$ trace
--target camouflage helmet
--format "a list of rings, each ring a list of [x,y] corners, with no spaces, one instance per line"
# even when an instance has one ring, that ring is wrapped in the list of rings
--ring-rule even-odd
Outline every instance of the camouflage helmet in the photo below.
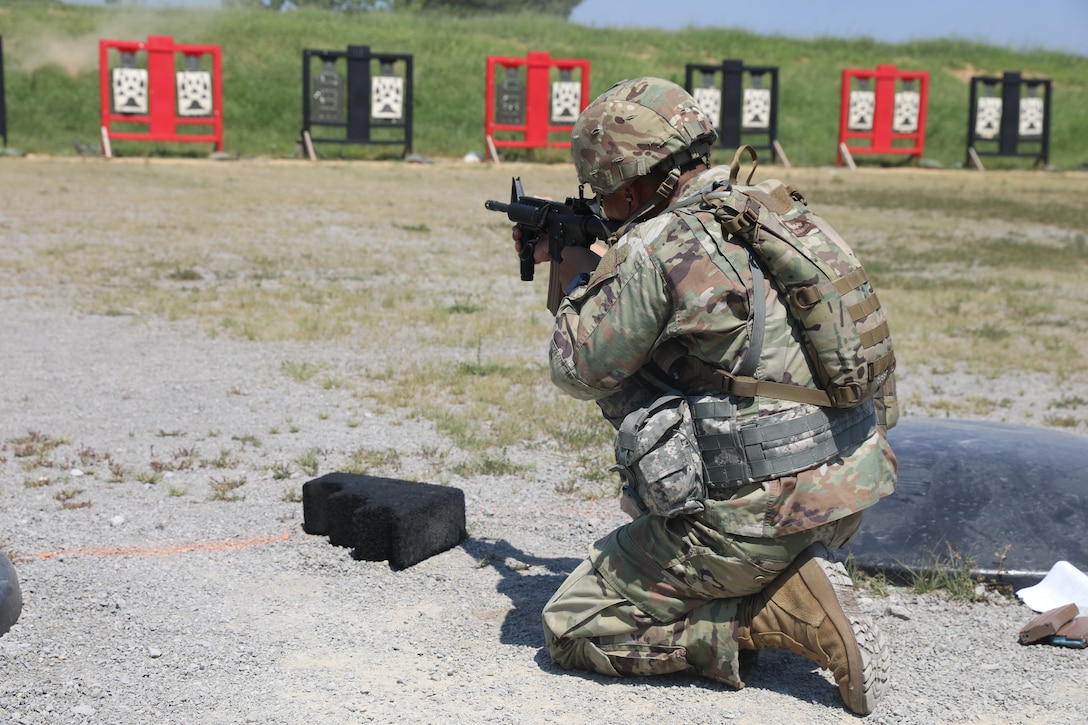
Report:
[[[587,184],[599,194],[608,195],[624,188],[659,165],[670,169],[684,165],[692,159],[707,155],[717,136],[712,123],[690,94],[679,85],[660,78],[646,77],[619,82],[590,103],[575,122],[571,138],[571,153],[580,183]]]

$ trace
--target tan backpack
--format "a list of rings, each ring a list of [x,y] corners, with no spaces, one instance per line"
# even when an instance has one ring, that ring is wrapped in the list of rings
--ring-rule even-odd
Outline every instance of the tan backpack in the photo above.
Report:
[[[791,313],[803,329],[805,349],[817,373],[820,390],[715,371],[728,379],[721,388],[741,397],[765,396],[837,408],[851,408],[878,396],[878,408],[894,406],[894,353],[887,320],[863,266],[843,238],[825,221],[808,209],[802,193],[776,179],[750,185],[758,161],[754,149],[747,145],[737,150],[731,165],[729,184],[721,182],[678,203],[676,207],[695,205],[712,212],[726,235],[748,248],[763,264]],[[743,152],[749,152],[754,165],[745,185],[736,184]],[[755,309],[754,339],[762,334],[762,309]],[[761,340],[754,340],[747,359],[758,358]]]

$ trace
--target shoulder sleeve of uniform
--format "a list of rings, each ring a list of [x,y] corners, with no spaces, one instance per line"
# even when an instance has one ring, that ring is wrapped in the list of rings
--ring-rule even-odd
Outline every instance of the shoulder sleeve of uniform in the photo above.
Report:
[[[663,276],[637,234],[630,232],[605,254],[586,286],[579,288],[563,300],[557,313],[550,351],[550,365],[553,382],[570,395],[582,399],[597,399],[611,394],[643,365],[665,326],[671,312],[672,303]]]

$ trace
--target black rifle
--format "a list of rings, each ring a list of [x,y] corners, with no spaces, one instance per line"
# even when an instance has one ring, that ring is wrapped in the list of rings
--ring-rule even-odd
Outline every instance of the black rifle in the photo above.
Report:
[[[515,176],[512,180],[511,199],[509,204],[491,200],[486,201],[485,208],[491,211],[504,212],[521,231],[520,272],[522,281],[532,281],[534,277],[534,258],[536,244],[541,235],[547,235],[552,266],[549,292],[548,307],[554,313],[560,299],[559,280],[556,268],[562,257],[562,250],[569,246],[589,247],[598,240],[607,240],[622,224],[602,218],[593,209],[591,201],[580,194],[578,198],[568,197],[565,203],[525,195],[520,179]]]

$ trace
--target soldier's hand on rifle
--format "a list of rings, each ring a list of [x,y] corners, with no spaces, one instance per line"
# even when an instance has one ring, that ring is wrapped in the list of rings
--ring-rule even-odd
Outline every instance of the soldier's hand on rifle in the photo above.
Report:
[[[580,247],[566,247],[562,253],[562,261],[559,267],[559,273],[561,288],[567,290],[575,278],[582,274],[592,274],[600,261],[600,255],[590,248]]]
[[[534,246],[534,263],[539,264],[549,260],[549,236],[545,233],[537,236],[529,240]],[[524,231],[519,225],[514,225],[512,233],[512,237],[515,243],[515,250],[520,257],[522,252]]]

